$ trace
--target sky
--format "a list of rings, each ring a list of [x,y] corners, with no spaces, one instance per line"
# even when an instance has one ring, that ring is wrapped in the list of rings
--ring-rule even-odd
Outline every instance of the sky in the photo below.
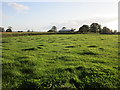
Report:
[[[118,2],[113,2],[112,0],[108,0],[112,2],[91,2],[87,0],[79,2],[47,2],[49,1],[43,2],[37,2],[39,1],[34,2],[26,0],[23,2],[19,2],[15,0],[17,2],[10,2],[9,0],[5,2],[2,2],[2,11],[0,11],[0,16],[2,16],[2,26],[6,28],[5,29],[9,26],[12,26],[12,29],[15,30],[21,30],[26,31],[29,29],[35,31],[40,31],[42,32],[47,31],[53,27],[51,26],[56,26],[59,31],[62,27],[73,28],[75,28],[77,31],[82,25],[86,24],[89,25],[93,23],[97,23],[101,24],[102,28],[104,25],[113,30],[118,30]],[[28,2],[24,2],[26,1]]]

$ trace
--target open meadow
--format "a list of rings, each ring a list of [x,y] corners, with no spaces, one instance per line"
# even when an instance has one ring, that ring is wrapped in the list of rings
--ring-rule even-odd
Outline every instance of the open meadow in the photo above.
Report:
[[[71,88],[77,89],[88,88],[119,88],[118,65],[118,35],[110,35],[90,34],[61,34],[57,35],[39,35],[21,36],[7,37],[3,37],[1,42],[2,46],[1,48],[2,50],[2,85],[3,89],[8,89],[6,90],[13,89],[32,88],[33,90],[38,89],[42,90],[40,89],[48,88],[46,89],[60,88],[65,89],[65,88],[69,90]]]

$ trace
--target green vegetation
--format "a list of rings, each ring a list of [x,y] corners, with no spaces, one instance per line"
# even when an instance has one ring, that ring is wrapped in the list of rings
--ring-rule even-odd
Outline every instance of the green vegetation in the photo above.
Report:
[[[52,26],[52,28],[47,32],[57,32],[57,27],[56,26]]]
[[[5,31],[8,32],[12,32],[12,27],[10,26],[7,27],[9,28]]]
[[[118,35],[110,35],[90,34],[71,34],[67,35],[42,35],[28,36],[8,37],[4,37],[2,42],[2,59],[3,79],[2,83],[3,89],[16,89],[29,88],[36,89],[40,89],[40,90],[44,88],[50,89],[57,88],[67,88],[68,90],[71,88],[79,89],[84,88],[119,88],[118,65]]]

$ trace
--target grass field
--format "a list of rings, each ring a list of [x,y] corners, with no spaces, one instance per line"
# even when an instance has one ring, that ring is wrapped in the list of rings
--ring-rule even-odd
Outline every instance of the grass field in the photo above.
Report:
[[[41,89],[45,88],[49,89],[58,88],[67,88],[68,90],[71,88],[79,89],[84,88],[119,88],[118,65],[118,35],[111,35],[89,34],[71,34],[69,35],[39,35],[27,36],[7,37],[3,38],[2,45],[2,60],[3,64],[2,65],[3,75],[2,79],[3,79],[2,83],[3,89],[18,88],[18,89],[25,88]]]

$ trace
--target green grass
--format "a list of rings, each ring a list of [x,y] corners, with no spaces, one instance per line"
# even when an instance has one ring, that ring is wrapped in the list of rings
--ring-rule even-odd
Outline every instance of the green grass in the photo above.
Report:
[[[3,73],[3,79],[2,83],[3,89],[7,89],[10,88],[15,89],[26,88],[41,89],[45,88],[49,89],[58,88],[74,88],[78,89],[85,88],[117,88],[119,87],[118,66],[118,35],[109,35],[89,34],[73,34],[69,35],[43,35],[27,36],[9,37],[3,38],[2,45],[2,54],[3,60],[2,58],[3,65],[2,63],[3,69],[2,67]]]

